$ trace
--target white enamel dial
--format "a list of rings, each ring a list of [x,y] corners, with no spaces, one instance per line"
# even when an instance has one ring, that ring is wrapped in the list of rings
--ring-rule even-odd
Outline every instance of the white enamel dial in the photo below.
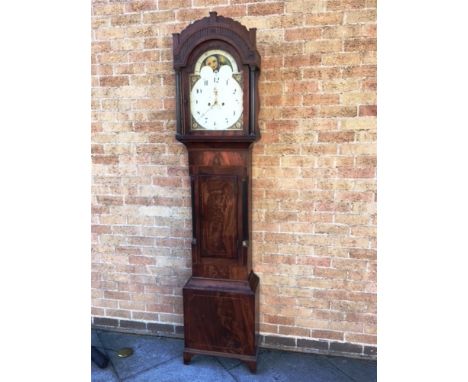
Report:
[[[228,65],[223,65],[216,67],[207,64],[201,68],[199,73],[200,77],[196,82],[192,88],[190,96],[191,113],[195,123],[196,127],[208,130],[221,130],[241,128],[241,123],[238,123],[243,111],[243,95],[242,88],[233,76],[232,68]]]

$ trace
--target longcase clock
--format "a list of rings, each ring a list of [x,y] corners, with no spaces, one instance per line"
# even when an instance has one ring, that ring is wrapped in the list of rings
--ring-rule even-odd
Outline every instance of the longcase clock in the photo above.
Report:
[[[191,24],[181,32],[173,35],[173,52],[176,77],[176,107],[177,127],[176,138],[187,146],[191,187],[193,237],[192,242],[192,275],[183,288],[184,328],[185,345],[183,358],[186,364],[197,354],[231,357],[245,361],[252,371],[256,371],[258,326],[258,305],[259,279],[252,269],[251,220],[251,152],[252,144],[260,138],[258,126],[258,79],[260,68],[260,56],[256,48],[256,28],[248,29],[233,19],[218,16],[216,12],[210,12],[209,16]]]

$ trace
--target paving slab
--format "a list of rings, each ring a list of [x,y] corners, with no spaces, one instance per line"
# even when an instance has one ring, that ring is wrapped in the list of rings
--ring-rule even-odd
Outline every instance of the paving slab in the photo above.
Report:
[[[106,368],[102,369],[97,366],[94,362],[91,362],[92,382],[120,382],[119,378],[118,378],[115,370],[110,362]],[[93,330],[91,334],[91,345],[97,347],[104,355],[109,356],[102,343],[99,337],[98,331]]]
[[[183,365],[182,356],[160,365],[159,365],[159,366],[130,378],[124,380],[127,382],[210,382],[237,382],[214,357],[200,356],[193,357],[190,365]]]
[[[92,382],[120,382],[120,380],[111,364],[108,365],[105,369],[101,369],[99,368],[92,362],[91,372],[92,374]]]
[[[327,357],[318,355],[290,352],[265,349],[259,356],[257,366],[257,370],[256,374],[252,374],[243,364],[230,370],[230,372],[238,382],[252,382],[256,381],[273,382],[290,382],[288,381],[300,382],[304,381],[311,382],[356,382],[328,361]]]
[[[245,363],[235,359],[195,355],[189,365],[184,365],[182,360],[183,348],[183,340],[179,339],[121,333],[101,330],[92,330],[92,344],[109,356],[110,360],[109,366],[105,369],[100,369],[92,362],[92,382],[199,382],[253,382],[257,381],[280,382],[373,382],[377,381],[377,365],[375,361],[285,351],[261,348],[259,352],[256,375],[251,373]],[[129,346],[134,350],[134,354],[127,358],[118,358],[116,350]]]
[[[98,334],[98,331],[94,330],[92,330],[91,333],[91,345],[94,346],[99,347],[97,348],[102,348],[103,346]]]
[[[353,380],[361,382],[373,382],[377,381],[377,365],[376,361],[364,360],[347,358],[343,357],[327,357],[330,362],[347,375],[351,377]]]
[[[175,358],[181,360],[183,351],[183,340],[170,338],[147,336],[143,336],[113,332],[100,332],[99,336],[104,347],[108,349],[113,349],[114,351],[107,350],[110,360],[119,378],[124,379],[148,370]],[[116,351],[127,347],[133,348],[134,353],[130,357],[124,358],[119,358]]]
[[[241,364],[245,364],[241,361],[236,359],[224,357],[216,357],[217,361],[227,370],[233,369]],[[194,359],[198,356],[194,356],[193,359]]]

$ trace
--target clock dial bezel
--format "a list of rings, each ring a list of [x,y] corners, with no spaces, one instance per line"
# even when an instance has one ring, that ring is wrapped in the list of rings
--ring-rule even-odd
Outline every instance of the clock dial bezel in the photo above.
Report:
[[[227,51],[220,49],[208,49],[199,56],[195,63],[193,73],[189,75],[190,89],[189,88],[190,106],[189,105],[191,119],[190,124],[190,129],[197,131],[210,131],[243,130],[243,72],[238,70],[238,66],[234,57]],[[213,67],[206,61],[210,59],[215,60],[216,65]],[[226,87],[222,85],[226,80]],[[226,103],[221,101],[226,98]],[[203,106],[198,104],[203,102]]]
[[[208,40],[194,48],[188,57],[186,66],[181,71],[182,89],[184,101],[181,111],[183,118],[183,129],[185,136],[200,137],[240,137],[249,135],[249,104],[251,95],[249,89],[249,66],[242,62],[240,55],[232,45],[220,40]],[[198,128],[193,126],[193,120],[191,102],[191,92],[195,83],[197,80],[197,76],[202,67],[201,62],[213,52],[221,52],[225,57],[229,59],[233,68],[237,68],[237,72],[233,76],[242,91],[241,108],[241,114],[237,121],[228,127],[234,126],[236,128],[218,129]],[[237,127],[234,125],[238,123]]]

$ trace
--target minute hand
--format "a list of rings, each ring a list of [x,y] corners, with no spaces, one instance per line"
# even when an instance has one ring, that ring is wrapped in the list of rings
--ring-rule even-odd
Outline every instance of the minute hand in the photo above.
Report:
[[[206,115],[214,106],[218,105],[218,99],[217,101],[218,92],[216,88],[214,90],[214,100],[213,104],[211,104],[207,110],[200,116],[202,117]]]
[[[213,104],[202,114],[201,114],[200,118],[205,116],[215,105],[215,103]]]

